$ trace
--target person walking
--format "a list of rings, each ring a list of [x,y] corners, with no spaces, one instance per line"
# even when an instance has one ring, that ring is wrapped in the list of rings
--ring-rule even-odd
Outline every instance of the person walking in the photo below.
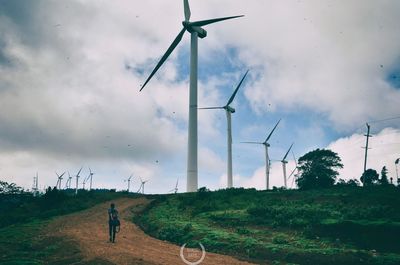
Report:
[[[118,212],[116,208],[114,203],[111,203],[109,210],[108,208],[109,226],[109,242],[115,243],[116,229],[119,224],[118,216]]]

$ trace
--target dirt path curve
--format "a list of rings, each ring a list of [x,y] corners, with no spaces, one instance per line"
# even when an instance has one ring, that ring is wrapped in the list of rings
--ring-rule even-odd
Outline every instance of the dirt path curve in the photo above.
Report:
[[[109,202],[100,204],[87,210],[58,218],[49,225],[48,232],[48,236],[59,238],[67,239],[78,245],[84,260],[94,264],[119,264],[123,265],[134,264],[152,265],[159,264],[185,264],[180,257],[180,247],[151,237],[145,234],[141,229],[131,222],[132,218],[132,209],[144,207],[149,201],[144,198],[133,199],[131,198],[123,198],[114,201],[120,213],[121,225],[121,232],[117,235],[116,244],[108,243],[108,229],[107,210],[109,206]],[[211,253],[207,253],[205,259],[201,264],[227,264],[231,265],[240,264],[251,264],[230,257]]]

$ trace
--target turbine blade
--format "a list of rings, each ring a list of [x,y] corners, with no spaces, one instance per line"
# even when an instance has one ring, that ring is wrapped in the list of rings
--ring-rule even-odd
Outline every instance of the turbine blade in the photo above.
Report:
[[[223,109],[223,107],[206,107],[204,108],[197,108],[200,109]]]
[[[294,173],[297,168],[296,166],[288,177],[287,180],[291,179],[290,178]]]
[[[282,160],[283,162],[285,160],[291,149],[294,143],[292,143],[289,149]]]
[[[241,142],[239,143],[252,144],[262,144],[264,143],[258,142]]]
[[[239,89],[247,75],[249,71],[248,69],[245,74],[237,86],[234,92],[228,101],[229,102],[225,105],[228,106],[231,104],[235,97]]]
[[[81,167],[77,174],[78,177],[80,173],[83,168],[84,167]]]
[[[274,131],[280,122],[281,120],[280,118],[270,133],[267,137],[265,141],[266,144],[272,135]]]
[[[62,178],[63,176],[66,172],[63,173],[58,177]]]
[[[184,11],[185,21],[189,21],[191,16],[191,13],[189,4],[188,0],[184,0]]]
[[[297,160],[293,151],[292,152],[292,153],[294,160],[296,168],[297,168],[298,164],[297,166]]]
[[[219,18],[206,20],[198,21],[190,23],[190,26],[196,26],[200,27],[214,23],[226,20],[231,19],[242,17],[245,15],[240,15],[238,16],[234,16]]]
[[[183,28],[172,43],[160,60],[145,82],[142,86],[140,90],[141,91],[146,85],[157,71],[166,60],[180,42],[186,30],[187,29]]]

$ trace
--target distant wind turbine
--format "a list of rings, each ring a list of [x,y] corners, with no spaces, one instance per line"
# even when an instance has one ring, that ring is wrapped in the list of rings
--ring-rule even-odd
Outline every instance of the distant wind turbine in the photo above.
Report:
[[[129,194],[130,190],[130,183],[131,179],[133,176],[134,175],[130,175],[130,177],[126,180],[124,180],[124,182],[128,182],[128,186],[127,191]]]
[[[198,108],[201,109],[224,109],[226,113],[227,119],[227,161],[228,159],[227,166],[227,186],[228,188],[232,188],[233,184],[232,169],[232,140],[231,119],[231,113],[235,113],[235,109],[229,105],[233,102],[233,101],[239,89],[247,75],[249,71],[247,69],[247,71],[239,83],[225,106],[220,107],[216,107]]]
[[[197,164],[198,160],[197,156],[198,152],[197,147],[198,143],[197,130],[197,103],[198,59],[198,38],[205,38],[207,35],[207,31],[200,27],[225,20],[237,18],[243,16],[235,16],[212,19],[193,22],[190,22],[191,13],[188,0],[184,0],[184,15],[185,19],[182,23],[183,27],[179,33],[160,60],[143,85],[140,90],[141,91],[167,59],[180,42],[185,32],[188,31],[191,35],[190,71],[189,105],[188,134],[188,147],[187,170],[187,192],[193,192],[197,191],[198,185],[198,166]]]
[[[137,192],[138,193],[140,193],[140,190],[143,195],[144,193],[144,186],[147,181],[148,183],[148,180],[143,181],[141,177],[139,177],[141,182],[141,184]]]
[[[66,182],[65,187],[66,189],[70,189],[71,187],[71,182],[72,178],[69,171],[67,172],[68,174],[68,178]]]
[[[86,179],[85,181],[86,183],[89,179],[90,180],[89,187],[89,192],[92,188],[92,184],[93,178],[94,173],[92,172],[90,166],[89,169],[89,174]]]
[[[65,172],[60,175],[59,176],[57,172],[55,172],[58,178],[57,182],[56,187],[58,190],[61,190],[61,184],[63,177],[63,175],[67,172]]]
[[[174,189],[173,189],[168,192],[174,192],[176,194],[178,191],[178,184],[179,178],[178,178]]]
[[[265,149],[266,167],[266,189],[269,190],[269,185],[270,167],[270,160],[269,156],[268,149],[270,146],[270,145],[268,142],[281,120],[280,118],[269,134],[264,142],[243,142],[241,143],[254,144],[260,144],[264,145]]]
[[[79,177],[81,177],[79,175],[81,171],[83,168],[82,166],[76,175],[76,189],[75,194],[78,194],[78,190],[79,186],[78,188],[79,181]]]
[[[286,164],[289,162],[285,160],[291,149],[294,143],[292,143],[285,155],[281,161],[283,169],[284,186],[286,189],[287,187],[287,183],[286,168]]]

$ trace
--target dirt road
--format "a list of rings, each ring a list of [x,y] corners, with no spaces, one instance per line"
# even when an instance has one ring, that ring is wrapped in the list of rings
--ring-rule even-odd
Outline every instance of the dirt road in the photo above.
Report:
[[[145,265],[166,264],[185,264],[180,257],[180,247],[164,241],[158,240],[147,235],[138,227],[132,223],[132,210],[142,207],[150,202],[144,198],[135,199],[129,198],[125,198],[114,201],[120,213],[121,225],[121,230],[117,237],[116,243],[108,243],[108,229],[107,210],[110,202],[101,204],[87,210],[58,218],[50,224],[47,230],[49,237],[62,240],[67,240],[79,250],[81,260],[73,264],[141,264]],[[206,253],[205,260],[200,264],[227,264],[231,265],[238,264],[251,264],[249,263],[240,261],[231,257],[210,253]],[[201,256],[201,252],[192,250],[192,258],[188,257],[187,259],[197,260]],[[58,260],[54,260],[52,263],[56,264]]]

